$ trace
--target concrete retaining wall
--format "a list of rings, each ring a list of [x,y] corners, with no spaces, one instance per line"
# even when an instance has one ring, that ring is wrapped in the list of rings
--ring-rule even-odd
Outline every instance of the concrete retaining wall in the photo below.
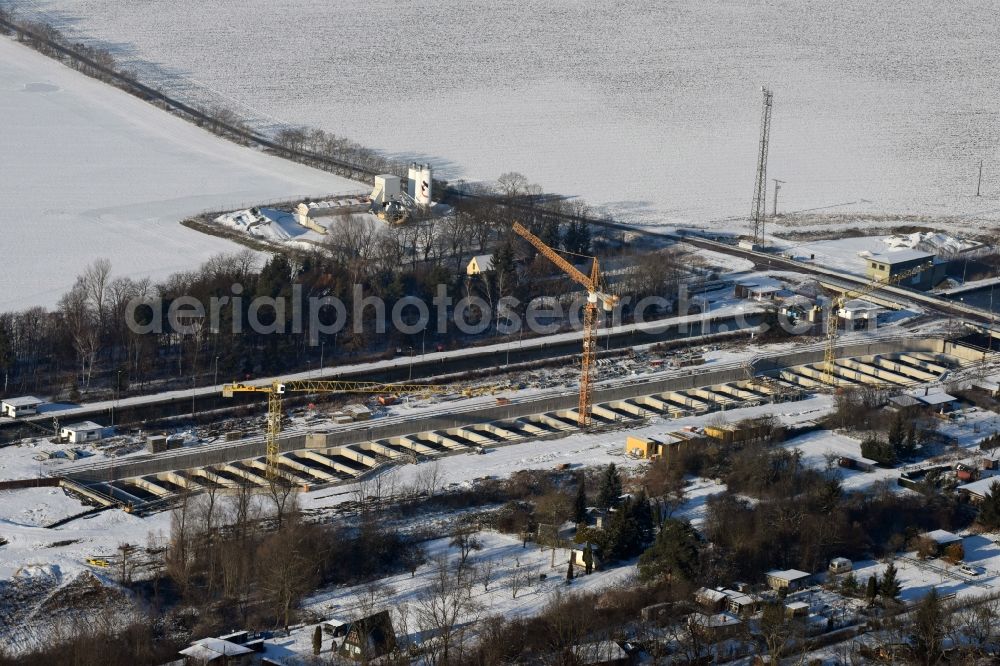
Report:
[[[366,427],[328,432],[324,441],[327,447],[340,446],[433,430],[445,430],[489,421],[510,420],[529,415],[571,409],[578,406],[578,393],[568,392],[564,395],[489,407],[470,412],[410,419],[382,426],[376,420]],[[102,481],[160,473],[173,469],[184,469],[221,464],[235,460],[264,456],[266,452],[264,441],[235,443],[232,447],[203,451],[193,450],[188,454],[159,459],[152,457],[146,460],[118,461],[112,466],[90,469],[80,473],[68,473],[66,477],[89,481]],[[676,390],[688,389],[742,380],[746,377],[741,367],[706,372],[702,367],[691,368],[689,374],[593,391],[595,404]],[[852,343],[838,347],[838,356],[861,356],[906,351],[944,352],[963,358],[979,358],[980,352],[935,339],[914,338]],[[813,349],[758,359],[755,366],[757,374],[774,374],[784,367],[822,362],[825,350],[818,346]],[[280,450],[286,452],[306,448],[306,434],[281,437]]]

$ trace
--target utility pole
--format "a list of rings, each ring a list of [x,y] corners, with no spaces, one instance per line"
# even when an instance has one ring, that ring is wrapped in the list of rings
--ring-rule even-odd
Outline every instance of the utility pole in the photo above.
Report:
[[[774,187],[773,208],[772,217],[777,217],[778,193],[782,187],[780,186],[786,182],[773,177]]]
[[[982,170],[983,162],[984,161],[980,160],[979,165],[978,176],[976,196],[978,197],[980,196],[980,192],[982,177]]]
[[[753,244],[758,245],[764,245],[764,220],[766,213],[766,175],[771,113],[773,93],[762,85],[761,89],[763,97],[760,141],[757,168],[755,190],[751,217],[753,233]]]

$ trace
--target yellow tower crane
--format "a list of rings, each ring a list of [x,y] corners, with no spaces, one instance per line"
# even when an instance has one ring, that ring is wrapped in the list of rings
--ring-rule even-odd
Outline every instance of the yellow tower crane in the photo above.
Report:
[[[513,231],[533,245],[540,253],[551,261],[571,278],[587,290],[588,297],[584,312],[584,327],[578,422],[581,427],[588,427],[591,421],[592,401],[591,375],[595,357],[596,343],[597,303],[601,302],[606,311],[612,311],[619,299],[616,295],[607,294],[599,290],[600,275],[598,258],[594,257],[586,257],[593,260],[589,277],[579,270],[536,236],[516,221],[513,226]]]
[[[891,276],[886,280],[874,281],[856,290],[848,290],[833,299],[826,323],[826,334],[827,338],[824,361],[824,373],[827,382],[834,386],[838,385],[838,379],[834,372],[836,364],[836,341],[838,333],[838,313],[848,299],[860,298],[868,295],[886,286],[892,285],[922,272],[933,266],[932,262],[928,262]]]
[[[492,392],[495,387],[456,389],[455,386],[445,385],[385,383],[357,381],[319,380],[293,380],[281,382],[276,380],[269,385],[262,386],[237,383],[223,385],[223,397],[232,398],[237,393],[266,393],[268,397],[267,428],[265,437],[266,447],[266,474],[269,481],[277,479],[282,410],[282,396],[287,393],[321,394],[328,393],[366,393],[417,394],[449,393],[457,390],[468,396],[477,395]]]

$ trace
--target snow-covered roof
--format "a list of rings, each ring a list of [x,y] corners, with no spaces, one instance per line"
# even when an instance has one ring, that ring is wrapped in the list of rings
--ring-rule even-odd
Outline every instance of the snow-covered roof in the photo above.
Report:
[[[924,537],[934,541],[940,545],[944,545],[963,540],[961,539],[963,538],[948,531],[939,529],[925,533]]]
[[[916,395],[915,397],[922,402],[928,405],[940,405],[956,401],[958,399],[944,392],[935,392],[933,393],[929,393],[925,395]]]
[[[14,407],[22,407],[43,404],[45,401],[39,398],[32,396],[23,396],[12,398],[2,400],[3,404]]]
[[[899,407],[910,407],[922,404],[918,399],[911,395],[903,394],[901,395],[890,397],[890,402]]]
[[[957,490],[967,492],[978,497],[984,497],[991,492],[991,487],[993,483],[1000,482],[1000,477],[995,476],[991,476],[966,484],[958,486]]]
[[[481,255],[476,255],[470,260],[470,264],[474,261],[480,270],[486,270],[490,268],[492,264],[493,260],[493,254],[483,254]]]
[[[785,604],[786,608],[790,610],[799,610],[808,608],[810,604],[800,601],[792,602]]]
[[[737,625],[741,623],[740,619],[733,615],[728,613],[721,613],[709,615],[701,613],[695,613],[690,616],[690,621],[695,624],[708,628]]]
[[[696,597],[706,599],[715,602],[726,599],[728,596],[725,592],[703,587],[696,592]]]
[[[883,253],[869,253],[867,259],[893,265],[920,260],[932,260],[935,254],[912,249],[899,249],[890,251]]]
[[[832,564],[850,564],[853,562],[849,559],[844,557],[836,557],[831,559]]]
[[[790,569],[788,570],[774,570],[767,572],[767,577],[774,577],[782,580],[793,581],[800,580],[812,576],[809,573],[794,569]]]
[[[813,300],[801,294],[793,294],[785,299],[783,304],[786,306],[797,306],[807,308],[812,307],[813,303]]]
[[[768,293],[775,293],[781,290],[781,286],[765,285],[758,286],[749,286],[748,289],[751,293],[763,294]]]
[[[756,603],[757,599],[751,595],[733,590],[727,589],[722,591],[731,601],[741,605]]]
[[[180,651],[179,653],[197,660],[208,661],[216,659],[221,656],[236,656],[254,653],[253,650],[231,642],[216,638],[205,638],[197,641],[190,647]]]
[[[62,426],[62,430],[79,432],[99,430],[104,428],[100,425],[91,421],[85,421]]]
[[[842,308],[843,310],[858,311],[866,311],[879,310],[884,309],[880,306],[864,299],[852,299],[845,302]]]
[[[628,659],[627,653],[614,641],[601,641],[590,643],[577,645],[572,647],[571,650],[575,658],[576,663],[585,665],[590,664],[600,664],[613,661]]]

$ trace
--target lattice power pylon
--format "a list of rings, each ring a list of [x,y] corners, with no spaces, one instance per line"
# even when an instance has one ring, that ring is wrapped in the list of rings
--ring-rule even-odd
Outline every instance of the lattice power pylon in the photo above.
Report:
[[[764,227],[766,212],[766,179],[768,151],[773,92],[762,86],[763,100],[760,141],[756,177],[756,183],[751,218],[753,233],[753,244],[758,245],[764,245]]]

